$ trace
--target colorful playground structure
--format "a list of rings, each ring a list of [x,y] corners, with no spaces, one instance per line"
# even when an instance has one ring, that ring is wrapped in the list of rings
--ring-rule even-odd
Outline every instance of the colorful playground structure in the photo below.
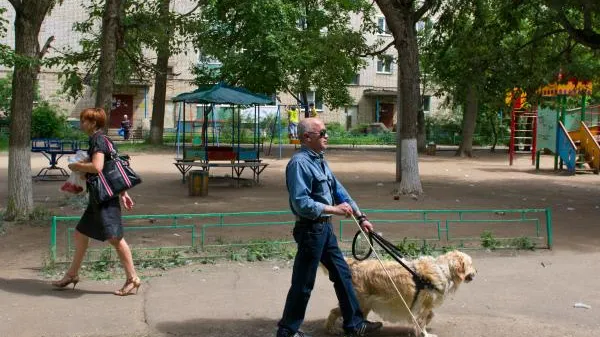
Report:
[[[600,139],[600,105],[587,106],[587,97],[592,91],[592,83],[588,81],[579,81],[575,79],[570,79],[564,83],[558,84],[554,83],[540,88],[538,92],[541,98],[537,105],[529,105],[524,94],[519,94],[518,90],[509,95],[512,106],[510,127],[509,158],[509,165],[513,165],[514,159],[517,154],[526,154],[531,155],[532,165],[539,169],[541,152],[549,152],[554,154],[554,170],[562,169],[564,165],[569,173],[590,171],[598,174],[600,170],[600,147],[597,143]],[[567,97],[580,97],[580,107],[572,109],[567,109]],[[513,99],[513,94],[520,95]]]

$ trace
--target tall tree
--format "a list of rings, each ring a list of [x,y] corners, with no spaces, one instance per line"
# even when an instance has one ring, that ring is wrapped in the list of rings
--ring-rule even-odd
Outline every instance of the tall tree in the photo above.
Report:
[[[107,116],[110,120],[110,112],[112,108],[112,99],[117,61],[117,51],[123,43],[123,30],[121,22],[121,18],[123,14],[123,7],[122,0],[106,0],[102,22],[102,28],[100,48],[100,53],[96,99],[95,103],[97,107],[101,107],[107,112]],[[107,119],[106,128],[111,124]]]
[[[30,141],[31,135],[31,120],[33,105],[33,95],[40,67],[40,61],[46,51],[52,39],[49,39],[45,46],[41,48],[38,39],[41,26],[46,16],[57,1],[53,0],[9,0],[15,11],[15,46],[14,53],[19,60],[15,62],[12,80],[11,122],[10,124],[8,180],[8,197],[7,208],[4,216],[6,220],[14,220],[27,219],[33,208]]]
[[[241,85],[253,91],[265,93],[287,92],[303,103],[307,103],[308,92],[315,90],[317,95],[332,109],[353,103],[346,86],[365,63],[361,56],[372,50],[367,44],[363,33],[374,26],[367,21],[358,29],[353,29],[350,24],[351,14],[364,13],[365,21],[370,19],[371,7],[367,1],[318,0],[210,0],[203,9],[202,32],[197,38],[197,46],[202,56],[207,60],[218,60],[222,65],[217,69],[210,67],[207,62],[196,68],[197,83],[202,84],[223,81],[236,85]]]
[[[150,140],[152,144],[162,144],[164,124],[165,98],[166,100],[168,62],[171,55],[169,41],[171,36],[169,27],[165,27],[164,33],[160,35],[158,39],[157,52],[156,69],[154,91],[150,136]],[[164,23],[169,21],[169,10],[170,0],[160,0],[159,11],[159,22]]]
[[[399,55],[398,70],[398,99],[396,169],[396,180],[399,184],[396,192],[400,194],[419,194],[423,193],[418,166],[417,135],[417,124],[418,112],[422,104],[420,97],[420,85],[419,52],[417,40],[416,24],[427,12],[434,11],[438,5],[438,0],[427,0],[418,8],[416,0],[375,0],[384,15],[389,28],[395,40],[395,46]]]
[[[168,76],[169,70],[168,61],[172,55],[183,52],[182,47],[187,47],[188,39],[192,37],[194,33],[193,28],[197,27],[196,23],[198,10],[205,1],[199,1],[192,9],[185,13],[174,13],[170,11],[171,0],[158,0],[157,9],[149,12],[149,19],[156,22],[148,35],[149,38],[145,39],[144,44],[156,51],[157,56],[154,69],[155,76],[154,85],[154,96],[152,112],[150,136],[150,142],[155,145],[162,144],[163,140],[165,107]]]

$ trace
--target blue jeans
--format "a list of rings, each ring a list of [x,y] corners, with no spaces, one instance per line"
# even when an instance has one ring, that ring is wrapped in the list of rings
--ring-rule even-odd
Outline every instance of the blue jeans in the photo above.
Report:
[[[298,124],[290,122],[288,126],[289,135],[293,138],[297,139],[298,138],[297,131]]]
[[[358,327],[364,320],[352,283],[351,273],[340,249],[330,223],[324,223],[302,224],[297,222],[293,232],[294,238],[298,245],[298,250],[295,258],[292,277],[292,283],[287,297],[282,319],[278,323],[279,328],[277,337],[291,335],[297,332],[304,319],[307,306],[315,281],[320,261],[328,270],[330,279],[333,283],[336,294],[342,313],[344,330],[351,331]]]

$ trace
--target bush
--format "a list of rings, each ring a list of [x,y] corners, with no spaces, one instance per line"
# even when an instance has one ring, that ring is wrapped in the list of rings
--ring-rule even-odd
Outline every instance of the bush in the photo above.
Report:
[[[64,131],[67,124],[67,117],[59,112],[57,108],[46,102],[42,102],[33,109],[32,118],[32,138],[59,138],[62,131]]]
[[[8,138],[8,134],[6,134],[0,133],[0,151],[5,151],[8,149],[8,145],[9,141]]]
[[[426,132],[426,137],[428,142],[432,141],[438,144],[444,144],[453,145],[457,144],[459,140],[457,134],[459,137],[462,127],[462,115],[454,113],[455,114],[445,114],[427,115],[425,116]]]

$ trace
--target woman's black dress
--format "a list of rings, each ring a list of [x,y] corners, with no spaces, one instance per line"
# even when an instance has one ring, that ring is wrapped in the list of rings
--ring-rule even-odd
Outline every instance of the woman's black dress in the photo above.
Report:
[[[120,198],[118,196],[103,203],[98,204],[89,197],[88,206],[75,229],[85,235],[96,240],[103,241],[114,238],[123,238],[123,229],[121,219],[121,213]],[[115,149],[114,143],[100,131],[89,137],[89,145],[88,154],[91,161],[93,153],[104,152],[105,163],[110,157],[110,152],[106,141],[110,141]],[[87,188],[89,192],[90,187],[88,183]],[[88,173],[88,176],[93,175]]]

